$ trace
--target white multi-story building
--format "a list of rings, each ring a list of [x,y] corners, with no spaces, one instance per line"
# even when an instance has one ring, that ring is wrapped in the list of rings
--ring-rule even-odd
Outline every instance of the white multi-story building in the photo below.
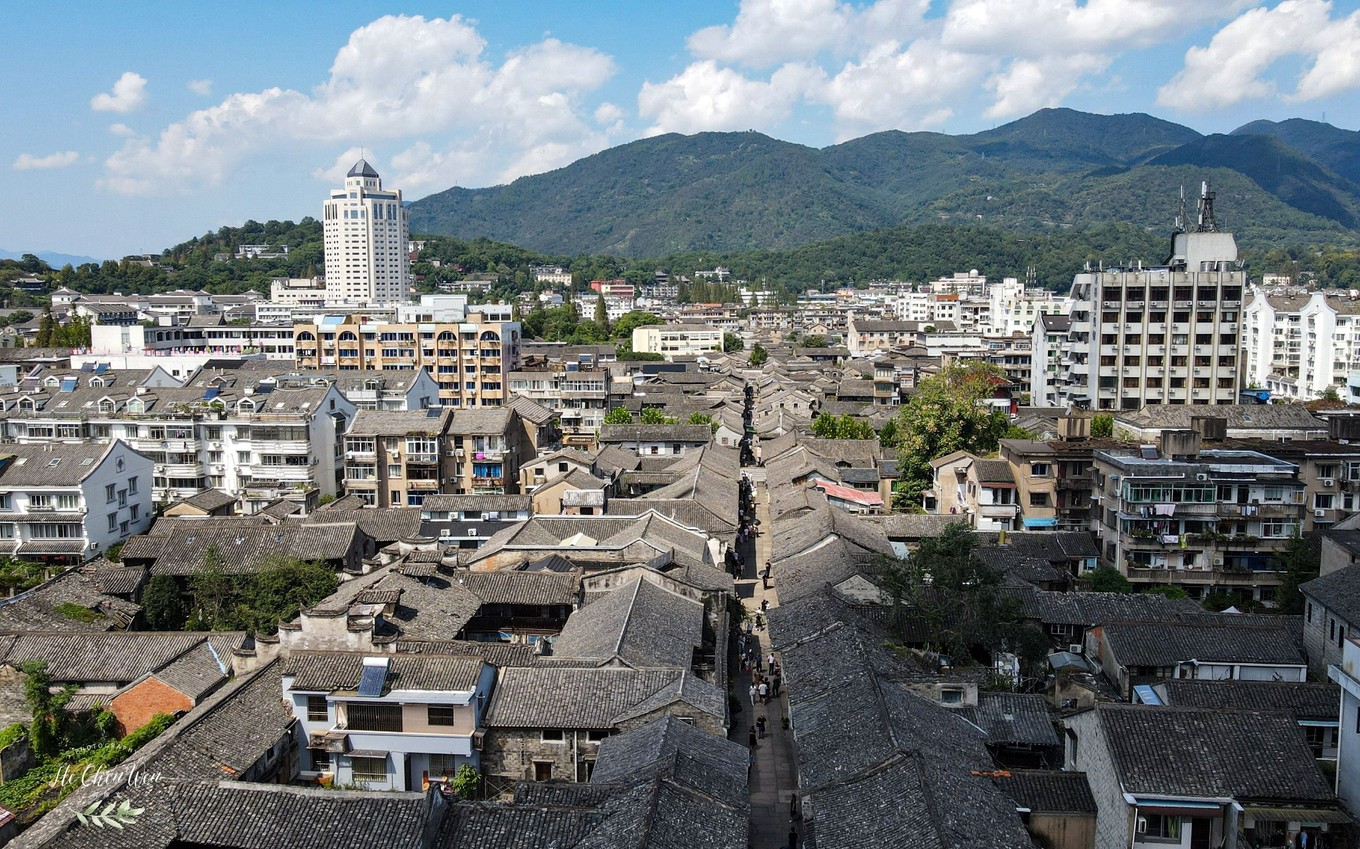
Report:
[[[707,324],[671,324],[667,325],[649,325],[634,329],[632,343],[634,351],[640,353],[660,353],[669,360],[676,356],[699,355],[712,352],[723,352],[723,330]]]
[[[1058,403],[1099,410],[1137,410],[1147,404],[1235,404],[1238,392],[1239,318],[1246,278],[1237,265],[1237,250],[1233,234],[1214,230],[1211,195],[1205,188],[1198,231],[1174,233],[1171,258],[1164,267],[1093,270],[1077,274],[1071,289],[1072,307],[1068,349],[1064,352],[1058,378]]]
[[[325,265],[327,286],[331,293],[327,300],[338,298],[347,303],[365,304],[398,302],[407,299],[410,277],[408,220],[400,190],[383,190],[379,174],[362,158],[347,173],[344,188],[333,190],[323,207]]]
[[[1267,389],[1275,396],[1306,400],[1316,399],[1331,389],[1342,393],[1349,376],[1360,371],[1360,300],[1347,293],[1323,292],[1271,295],[1258,286],[1252,286],[1250,303],[1243,309],[1244,379],[1247,385]]]
[[[1056,386],[1063,353],[1068,343],[1070,320],[1068,316],[1055,314],[1040,314],[1034,323],[1031,335],[1031,405],[1041,407],[1049,407],[1058,405]]]
[[[1046,290],[1027,288],[1025,284],[1016,278],[1006,278],[1001,282],[988,285],[989,313],[989,331],[991,335],[1006,336],[1018,334],[1029,335],[1040,315],[1049,314],[1066,315],[1070,309],[1070,300]]]
[[[152,461],[121,440],[96,444],[86,442],[6,445],[0,453],[0,553],[25,560],[76,565],[104,553],[111,546],[148,529],[152,513]]]
[[[150,499],[162,505],[212,487],[236,494],[245,512],[254,512],[280,498],[296,502],[304,511],[316,506],[321,494],[336,495],[342,466],[340,437],[353,419],[356,407],[329,380],[319,376],[249,376],[234,372],[202,373],[190,385],[174,386],[159,369],[148,373],[95,370],[87,372],[50,372],[0,395],[0,437],[23,446],[124,442],[151,460]]]

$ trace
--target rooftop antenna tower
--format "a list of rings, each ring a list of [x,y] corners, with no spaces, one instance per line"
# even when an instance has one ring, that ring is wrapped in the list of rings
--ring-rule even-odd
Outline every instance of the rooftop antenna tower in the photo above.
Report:
[[[1186,228],[1186,207],[1184,185],[1180,184],[1178,213],[1175,219],[1174,228],[1175,232],[1184,232]]]
[[[1203,181],[1201,195],[1199,200],[1197,232],[1217,232],[1217,226],[1213,206],[1215,193],[1210,190],[1208,181]]]

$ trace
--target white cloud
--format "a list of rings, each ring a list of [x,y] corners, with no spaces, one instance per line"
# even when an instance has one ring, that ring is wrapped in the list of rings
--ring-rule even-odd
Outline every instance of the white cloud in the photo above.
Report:
[[[350,168],[361,158],[365,158],[368,152],[359,146],[354,146],[347,149],[336,157],[330,166],[316,168],[310,173],[313,177],[331,186],[341,185]]]
[[[136,136],[136,131],[126,124],[119,122],[109,126],[108,130],[113,135],[126,138]]]
[[[129,113],[142,107],[147,100],[146,90],[147,80],[135,72],[127,71],[115,82],[110,92],[96,94],[90,101],[90,105],[93,110],[121,113]]]
[[[1042,108],[1057,106],[1069,94],[1079,86],[1085,77],[1103,72],[1109,67],[1111,60],[1107,55],[1083,53],[1075,53],[1064,56],[1014,60],[1002,71],[991,77],[984,85],[994,93],[994,101],[985,114],[989,117],[1008,118],[1023,116]]]
[[[191,92],[200,96],[209,96],[212,90],[213,82],[211,79],[198,79],[187,82],[187,87]]]
[[[640,114],[655,121],[645,134],[654,135],[671,132],[729,131],[768,127],[785,119],[795,104],[802,100],[810,87],[820,86],[825,78],[821,71],[808,66],[789,64],[776,71],[768,81],[749,78],[732,69],[719,67],[715,61],[708,60],[692,64],[679,75],[661,84],[644,83],[638,97]]]
[[[549,39],[513,52],[498,65],[485,56],[485,42],[471,24],[456,16],[444,19],[387,15],[355,31],[336,55],[327,79],[309,93],[277,88],[251,93],[236,93],[165,128],[156,139],[133,139],[107,160],[103,186],[120,193],[139,194],[167,191],[195,183],[216,184],[251,152],[301,144],[332,149],[337,145],[384,144],[409,146],[393,162],[397,169],[421,180],[457,180],[466,185],[522,175],[522,168],[551,168],[609,145],[609,135],[593,127],[586,99],[615,72],[613,60],[598,51]],[[448,184],[432,183],[424,188],[445,188]]]
[[[79,159],[79,154],[75,151],[61,151],[42,156],[36,156],[26,153],[20,154],[13,163],[14,170],[43,170],[64,168],[76,164]]]
[[[743,0],[732,23],[696,30],[686,42],[694,61],[669,81],[643,84],[638,101],[641,115],[655,121],[650,131],[753,128],[770,130],[803,101],[831,109],[838,139],[889,128],[920,129],[942,124],[960,110],[975,109],[987,117],[1010,117],[1060,103],[1077,89],[1102,87],[1115,60],[1123,54],[1184,37],[1186,32],[1227,19],[1262,0],[985,0],[936,0],[941,14],[929,15],[929,0],[877,0],[857,5],[849,0]],[[1351,59],[1349,39],[1337,38],[1336,61],[1360,74],[1360,60]],[[792,68],[808,88],[793,92],[775,82]],[[1330,84],[1330,78],[1319,76],[1318,86]]]
[[[1158,92],[1158,104],[1184,110],[1216,108],[1277,95],[1277,83],[1267,75],[1277,62],[1288,57],[1302,57],[1305,68],[1293,92],[1285,92],[1285,99],[1301,101],[1330,96],[1360,86],[1360,11],[1338,20],[1332,18],[1332,3],[1327,0],[1285,0],[1273,8],[1262,7],[1247,11],[1217,32],[1207,46],[1193,46],[1187,51],[1183,69]]]

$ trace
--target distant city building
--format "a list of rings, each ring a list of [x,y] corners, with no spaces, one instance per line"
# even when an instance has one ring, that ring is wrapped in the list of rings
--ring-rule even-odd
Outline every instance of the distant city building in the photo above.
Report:
[[[1251,299],[1243,311],[1244,374],[1247,385],[1270,390],[1272,395],[1307,400],[1319,398],[1329,390],[1342,391],[1350,374],[1360,373],[1360,300],[1353,293],[1319,292],[1292,294],[1268,294],[1263,288],[1254,286],[1251,291]]]
[[[1078,273],[1073,281],[1069,347],[1063,354],[1057,388],[1058,402],[1098,410],[1136,410],[1147,404],[1230,404],[1238,399],[1239,317],[1246,279],[1237,266],[1237,248],[1232,233],[1217,231],[1213,215],[1213,196],[1205,185],[1197,230],[1173,233],[1172,255],[1164,266],[1110,269]]]
[[[348,172],[343,188],[332,190],[323,208],[324,246],[327,284],[333,295],[352,303],[365,304],[398,302],[407,299],[410,275],[408,219],[400,190],[383,190],[379,174],[362,158]]]
[[[633,350],[639,353],[660,353],[669,360],[676,356],[700,355],[711,352],[723,352],[723,330],[706,324],[671,324],[667,325],[650,325],[634,329],[632,338]]]

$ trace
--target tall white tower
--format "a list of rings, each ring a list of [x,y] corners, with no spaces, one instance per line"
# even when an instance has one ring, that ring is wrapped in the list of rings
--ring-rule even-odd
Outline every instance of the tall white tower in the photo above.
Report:
[[[408,298],[410,270],[408,253],[409,226],[400,190],[384,190],[379,175],[367,161],[361,158],[348,172],[343,189],[332,190],[324,206],[323,219],[327,301],[366,304],[402,302]]]

